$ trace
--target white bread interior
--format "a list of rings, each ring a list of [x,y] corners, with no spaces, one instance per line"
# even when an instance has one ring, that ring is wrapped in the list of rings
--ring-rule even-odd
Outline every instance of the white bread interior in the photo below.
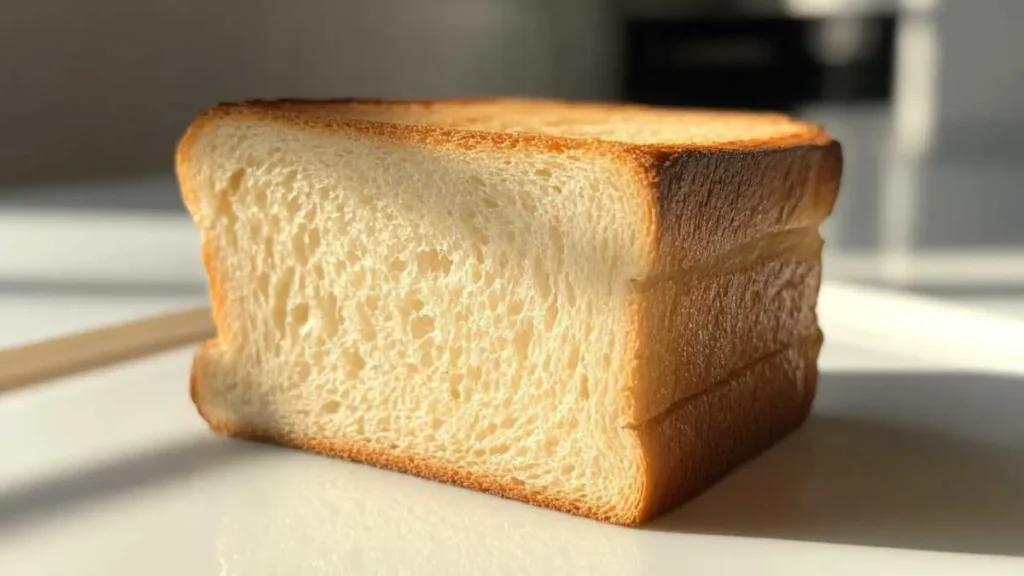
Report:
[[[218,336],[196,355],[192,397],[214,429],[370,462],[613,522],[633,525],[675,505],[798,425],[811,403],[819,338],[814,309],[820,275],[820,224],[831,208],[839,178],[835,148],[820,129],[782,116],[675,111],[523,101],[457,101],[433,103],[363,102],[253,104],[215,109],[195,122],[179,148],[178,172],[187,205],[201,231]]]

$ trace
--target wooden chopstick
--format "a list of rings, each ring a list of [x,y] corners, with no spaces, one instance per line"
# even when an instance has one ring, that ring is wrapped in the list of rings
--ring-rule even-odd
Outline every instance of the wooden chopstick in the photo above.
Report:
[[[187,344],[204,341],[216,335],[209,308],[205,307],[180,311],[4,350],[0,350],[0,392],[10,391],[44,381],[146,356]]]

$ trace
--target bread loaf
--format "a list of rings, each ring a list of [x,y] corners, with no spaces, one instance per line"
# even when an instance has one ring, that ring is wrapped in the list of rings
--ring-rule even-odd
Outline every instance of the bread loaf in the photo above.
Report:
[[[196,352],[190,392],[202,416],[218,432],[339,456],[614,523],[637,525],[680,504],[802,423],[814,397],[820,336],[815,311],[821,271],[819,226],[835,202],[842,164],[840,148],[822,128],[781,115],[681,110],[536,100],[497,99],[455,101],[282,101],[221,105],[198,116],[179,145],[176,168],[185,202],[199,228],[218,336]]]

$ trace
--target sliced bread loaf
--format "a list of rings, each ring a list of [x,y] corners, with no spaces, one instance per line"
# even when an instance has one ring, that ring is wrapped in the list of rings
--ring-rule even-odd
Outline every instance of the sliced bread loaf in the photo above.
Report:
[[[678,504],[800,425],[814,397],[820,336],[815,313],[822,241],[817,230],[835,202],[842,164],[839,146],[819,127],[780,115],[676,110],[535,100],[276,102],[221,105],[199,116],[178,147],[177,170],[185,201],[201,231],[218,337],[197,351],[191,394],[202,415],[215,430],[348,458],[616,523],[636,525]]]

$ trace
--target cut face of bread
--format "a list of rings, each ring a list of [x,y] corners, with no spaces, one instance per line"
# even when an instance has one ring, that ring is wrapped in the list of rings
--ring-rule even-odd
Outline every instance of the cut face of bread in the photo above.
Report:
[[[693,495],[800,424],[813,396],[820,336],[814,311],[820,276],[820,225],[835,201],[841,161],[838,148],[820,128],[781,116],[678,111],[537,101],[500,100],[423,102],[272,102],[219,107],[199,117],[179,146],[178,173],[186,203],[202,233],[218,337],[197,352],[191,391],[202,415],[216,430],[350,458],[617,523],[637,524]]]

